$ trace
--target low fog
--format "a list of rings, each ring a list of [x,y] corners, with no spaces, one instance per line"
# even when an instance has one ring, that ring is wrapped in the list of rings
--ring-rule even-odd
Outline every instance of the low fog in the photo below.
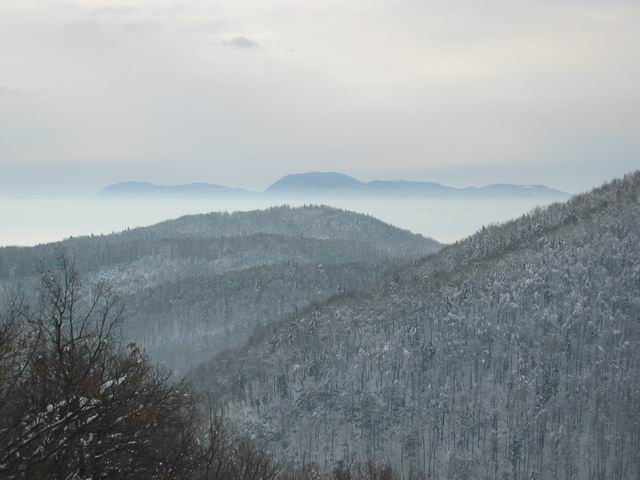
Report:
[[[360,199],[309,200],[291,199],[184,199],[132,199],[106,200],[94,198],[80,199],[46,199],[0,200],[0,216],[3,220],[3,227],[0,231],[0,246],[16,245],[29,246],[63,239],[72,236],[110,233],[140,226],[145,226],[184,215],[217,211],[242,211],[267,208],[271,206],[286,204],[293,206],[312,203],[328,205],[370,215],[398,227],[433,238],[444,243],[452,243],[473,233],[484,225],[503,222],[521,215],[540,205],[549,204],[549,200],[534,199],[486,200],[386,199],[382,200]]]

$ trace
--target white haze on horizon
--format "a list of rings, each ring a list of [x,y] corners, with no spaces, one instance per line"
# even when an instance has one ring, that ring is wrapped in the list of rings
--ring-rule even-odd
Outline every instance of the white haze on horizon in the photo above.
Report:
[[[540,183],[567,191],[582,191],[638,167],[640,149],[640,1],[636,0],[456,0],[326,0],[315,2],[277,0],[1,0],[0,13],[0,195],[52,195],[67,191],[88,193],[112,182],[139,180],[165,184],[198,181],[256,189],[289,173],[321,170],[342,172],[363,179],[414,179],[461,186],[491,183]]]
[[[371,215],[387,223],[437,240],[443,243],[452,243],[473,233],[484,225],[502,222],[515,218],[530,211],[537,206],[549,204],[552,200],[528,199],[490,200],[390,199],[379,200],[363,199],[340,199],[316,201],[293,199],[131,199],[106,200],[95,198],[64,198],[50,199],[0,200],[0,217],[3,227],[0,231],[0,246],[29,246],[61,240],[65,238],[94,234],[106,234],[132,228],[151,225],[166,220],[186,215],[219,211],[233,212],[261,209],[284,204],[295,206],[312,203],[328,205],[352,211]]]

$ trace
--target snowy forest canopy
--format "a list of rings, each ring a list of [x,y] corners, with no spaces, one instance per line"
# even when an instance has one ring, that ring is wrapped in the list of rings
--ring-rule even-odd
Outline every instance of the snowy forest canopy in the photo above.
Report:
[[[523,479],[623,479],[640,477],[640,173],[634,173],[600,188],[497,226],[489,226],[450,247],[384,224],[371,217],[325,207],[277,208],[259,212],[199,215],[112,235],[76,238],[55,245],[0,249],[0,288],[6,301],[0,333],[0,478],[80,478],[318,478],[325,473],[336,478]]]

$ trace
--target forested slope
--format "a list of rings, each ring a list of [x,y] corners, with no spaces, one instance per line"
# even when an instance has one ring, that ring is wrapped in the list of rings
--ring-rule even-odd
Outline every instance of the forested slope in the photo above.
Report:
[[[256,331],[267,327],[270,323],[284,319],[311,304],[318,303],[345,292],[366,289],[377,283],[394,262],[327,264],[289,262],[284,264],[256,267],[220,274],[202,274],[167,282],[124,295],[122,302],[126,305],[128,336],[144,345],[157,361],[180,371],[207,359],[215,352],[240,344]]]
[[[229,409],[237,424],[263,441],[283,458],[329,466],[341,459],[347,461],[366,458],[392,461],[405,476],[411,471],[425,472],[427,478],[604,479],[639,478],[640,470],[640,173],[634,173],[563,204],[555,204],[503,225],[489,227],[435,255],[389,275],[383,286],[368,293],[348,294],[291,316],[269,331],[257,333],[247,345],[220,354],[191,373],[195,384],[229,402]]]
[[[154,359],[173,369],[182,370],[208,358],[217,349],[234,345],[248,336],[254,328],[264,326],[308,305],[346,292],[370,287],[389,266],[430,254],[441,248],[437,242],[385,224],[369,216],[326,207],[309,206],[300,208],[279,207],[261,211],[187,216],[148,227],[107,235],[73,238],[57,243],[28,248],[0,248],[0,293],[12,290],[19,286],[29,290],[37,278],[37,272],[54,264],[59,248],[66,250],[88,285],[97,280],[106,281],[124,297],[126,307],[125,338],[138,342]]]
[[[267,247],[286,251],[290,248],[282,243],[284,237],[291,239],[311,239],[319,241],[351,243],[361,250],[370,249],[361,255],[370,255],[375,251],[378,258],[382,255],[396,257],[419,256],[435,252],[441,248],[438,242],[386,224],[370,216],[324,206],[308,206],[296,208],[282,206],[263,210],[229,213],[215,213],[185,216],[147,227],[130,229],[114,234],[71,238],[60,242],[32,247],[0,247],[0,280],[19,280],[34,273],[42,266],[51,266],[56,263],[51,253],[52,247],[63,245],[74,254],[77,263],[85,271],[95,271],[115,264],[128,263],[147,257],[160,255],[164,259],[204,257],[208,259],[226,257],[235,254],[244,257],[242,248],[236,245],[240,237],[246,243],[250,243],[252,238],[272,239]],[[254,261],[253,265],[269,260],[270,255],[267,251],[260,261]],[[339,256],[339,247],[324,243]]]

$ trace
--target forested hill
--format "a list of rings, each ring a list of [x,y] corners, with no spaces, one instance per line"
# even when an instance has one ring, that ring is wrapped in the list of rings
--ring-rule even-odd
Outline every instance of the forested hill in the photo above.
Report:
[[[331,207],[310,205],[303,207],[295,208],[284,206],[246,212],[226,213],[216,213],[188,216],[160,223],[147,229],[147,233],[160,236],[180,234],[186,236],[233,236],[248,235],[260,233],[311,238],[322,240],[343,240],[369,244],[394,256],[399,255],[432,253],[440,249],[440,245],[435,241],[385,223],[369,215],[355,213]]]
[[[0,293],[22,284],[28,289],[38,270],[48,268],[56,262],[56,249],[64,247],[88,285],[103,279],[122,296],[126,306],[125,339],[137,342],[156,360],[175,370],[190,368],[209,357],[220,348],[236,345],[253,331],[309,305],[346,292],[370,288],[390,267],[433,253],[441,247],[437,242],[385,224],[371,217],[331,208],[310,206],[299,208],[280,207],[262,211],[228,214],[222,213],[188,216],[149,227],[133,229],[116,234],[74,238],[59,243],[27,248],[0,248]]]
[[[556,204],[500,226],[489,227],[427,259],[400,270],[373,293],[348,295],[314,306],[277,324],[277,329],[255,335],[246,346],[222,353],[192,372],[194,383],[227,400],[236,423],[266,443],[283,458],[327,465],[364,458],[390,459],[406,477],[410,471],[423,471],[428,478],[592,479],[639,478],[640,464],[640,173],[634,173],[562,204]]]
[[[163,222],[152,226],[132,229],[107,235],[89,236],[66,239],[62,242],[31,247],[0,247],[0,281],[10,279],[15,280],[31,275],[40,268],[55,263],[51,251],[56,247],[62,245],[73,253],[80,269],[87,271],[94,271],[115,264],[130,263],[149,256],[160,256],[175,259],[198,256],[221,258],[236,247],[233,238],[253,236],[257,239],[275,239],[269,248],[286,248],[278,244],[277,238],[289,238],[293,242],[302,239],[316,240],[318,245],[331,246],[331,242],[355,245],[364,253],[387,257],[423,256],[439,250],[441,246],[436,241],[384,223],[370,216],[322,206],[310,206],[295,208],[284,206],[246,212],[191,215]],[[267,251],[256,264],[272,263]]]

